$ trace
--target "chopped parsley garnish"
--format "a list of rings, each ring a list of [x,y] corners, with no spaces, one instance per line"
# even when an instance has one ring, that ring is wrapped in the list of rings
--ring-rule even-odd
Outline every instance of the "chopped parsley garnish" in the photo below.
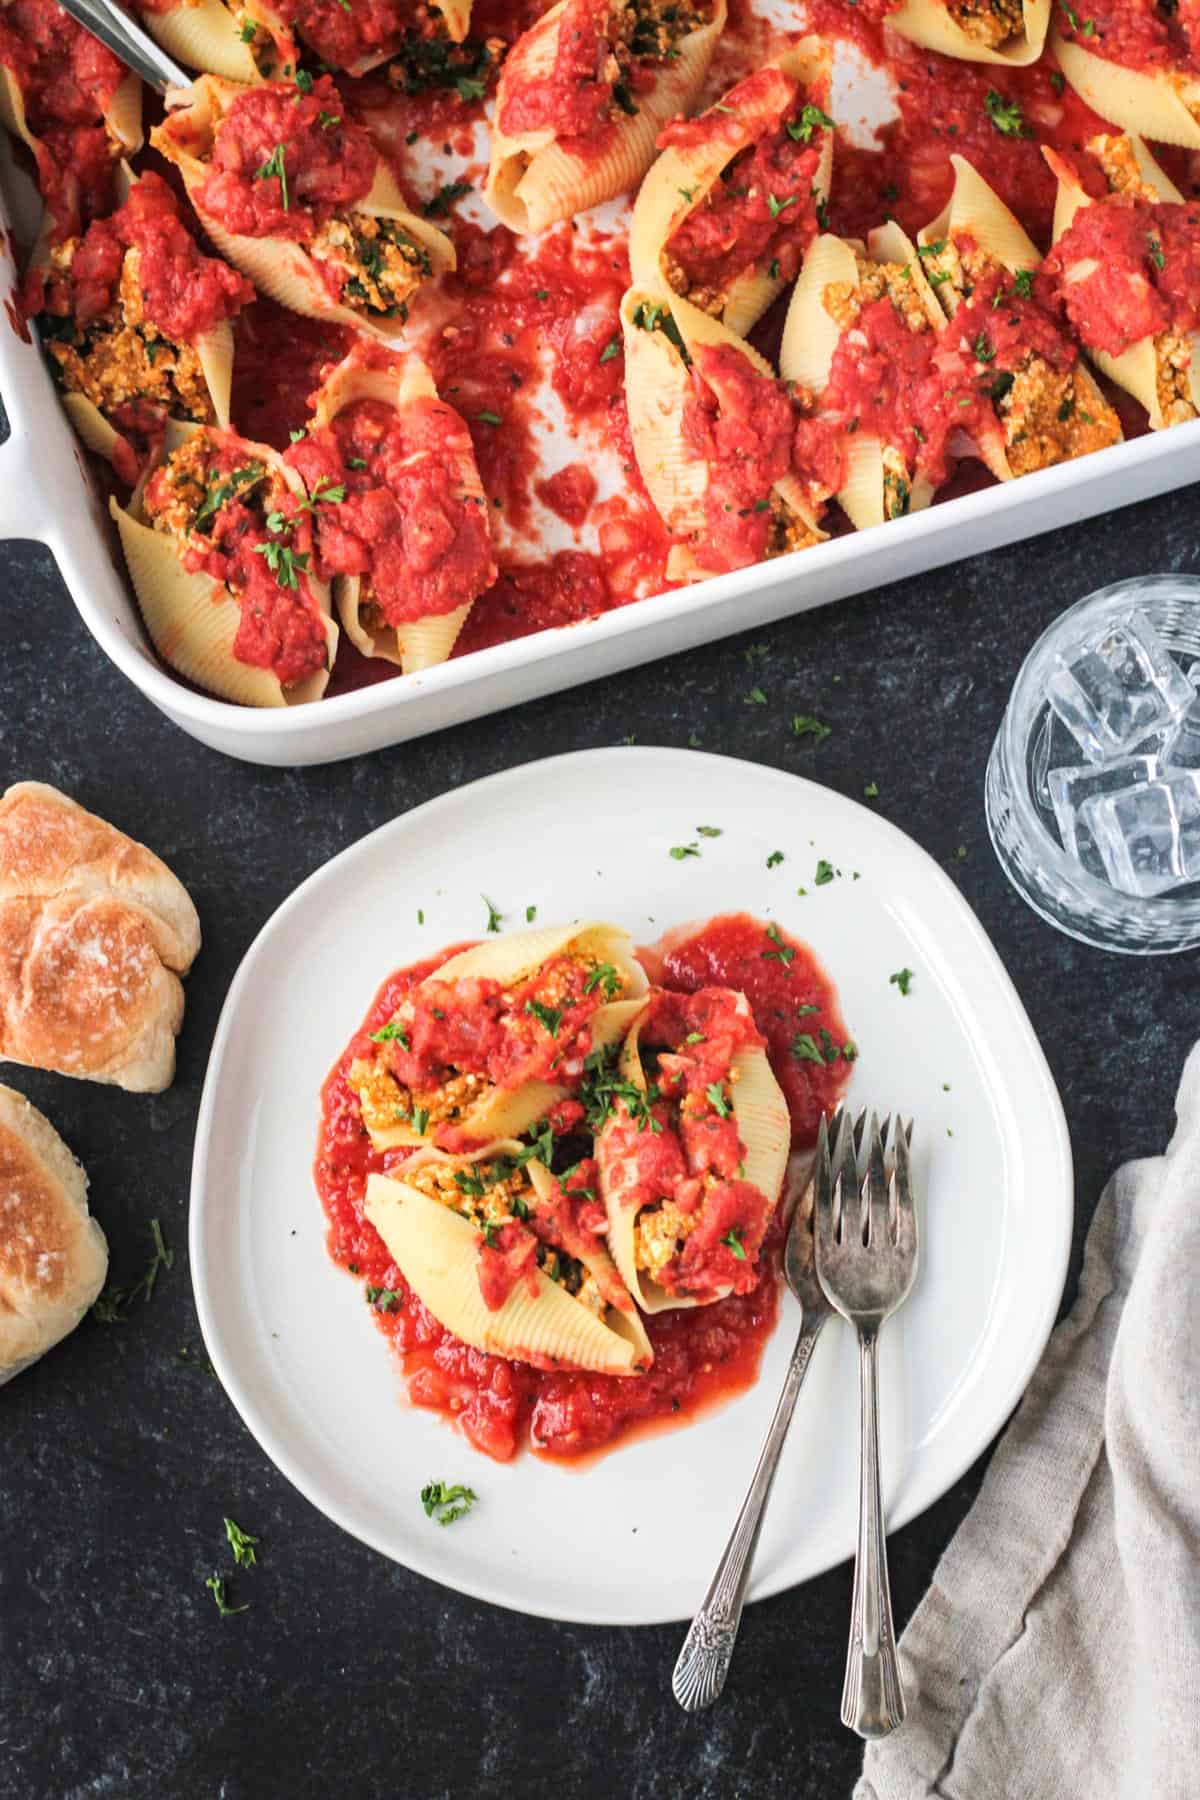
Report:
[[[823,1065],[825,1060],[814,1037],[808,1033],[796,1033],[790,1046],[792,1055],[799,1061],[807,1061]]]
[[[699,857],[701,853],[698,846],[694,844],[672,846],[668,852],[672,859],[682,861],[690,857]]]
[[[541,1161],[548,1169],[552,1161],[554,1149],[554,1131],[549,1119],[545,1118],[529,1128],[527,1134],[534,1140],[528,1145],[522,1146],[515,1158],[515,1167],[522,1168],[531,1160]]]
[[[367,459],[356,456],[350,456],[345,459],[347,467],[352,470],[361,470],[368,467]]]
[[[816,885],[825,885],[833,881],[835,873],[833,866],[827,859],[822,858],[818,860],[814,879]]]
[[[551,1037],[556,1037],[561,1023],[564,1009],[549,1007],[533,999],[527,999],[524,1006],[524,1012],[537,1020]]]
[[[309,553],[295,553],[289,546],[279,542],[275,537],[253,547],[253,552],[264,556],[268,567],[275,574],[278,586],[294,590],[299,588],[298,573],[308,573]],[[273,513],[272,518],[281,516]]]
[[[739,1235],[736,1229],[730,1229],[719,1241],[729,1249],[738,1260],[746,1260],[746,1252]]]
[[[290,210],[284,147],[277,143],[271,157],[255,171],[255,179],[277,178],[280,182],[282,206],[285,212]]]
[[[810,143],[813,131],[818,127],[833,128],[834,121],[817,106],[806,103],[798,120],[788,121],[786,127],[788,135],[794,140]]]
[[[488,933],[496,934],[500,932],[503,915],[488,898],[485,894],[481,894],[481,898],[486,906],[488,915],[486,928]]]
[[[1165,266],[1165,256],[1159,243],[1153,237],[1149,235],[1148,244],[1150,257],[1157,269],[1162,270]]]
[[[693,1031],[688,1033],[683,1041],[686,1046],[690,1046],[705,1041],[705,1034]]]
[[[174,1252],[166,1245],[158,1218],[152,1218],[150,1224],[153,1246],[152,1257],[146,1269],[136,1282],[124,1287],[109,1283],[91,1306],[92,1315],[100,1324],[125,1322],[134,1303],[139,1298],[148,1302],[152,1297],[160,1268],[172,1269],[174,1262]]]
[[[227,1539],[236,1563],[239,1567],[253,1567],[257,1560],[254,1547],[259,1543],[260,1539],[245,1532],[230,1517],[225,1517],[223,1521]]]
[[[240,30],[239,36],[242,43],[249,44],[253,43],[256,35],[257,27],[254,21],[246,19]]]
[[[931,258],[940,255],[948,246],[948,240],[938,240],[927,245],[918,246],[918,255],[923,258]]]
[[[239,489],[253,484],[263,477],[266,471],[263,465],[254,462],[234,469],[224,481],[210,485],[203,502],[193,521],[193,529],[199,527],[206,519],[220,511],[234,496]]]
[[[986,390],[993,402],[998,402],[1006,397],[1014,385],[1014,375],[1007,371],[1000,371]]]
[[[720,837],[723,833],[723,828],[718,828],[706,825],[698,825],[696,828],[699,835],[702,837],[713,839]]]
[[[908,997],[913,976],[913,971],[906,967],[889,976],[889,984],[896,985],[902,996]]]
[[[756,685],[743,697],[743,705],[767,705],[767,697],[763,689]]]
[[[1061,96],[1065,88],[1065,78],[1060,71],[1051,71],[1049,78],[1051,85],[1055,93]]]
[[[722,1119],[727,1118],[732,1110],[730,1103],[726,1098],[720,1082],[714,1082],[707,1085],[706,1090],[706,1096],[709,1102],[717,1113]]]
[[[995,129],[1003,135],[1016,138],[1028,137],[1032,135],[1030,128],[1026,125],[1019,100],[1006,100],[995,88],[986,91],[984,103],[987,115]]]
[[[439,1525],[448,1526],[468,1513],[477,1501],[477,1496],[473,1490],[461,1484],[450,1486],[441,1480],[428,1482],[421,1491],[420,1500],[426,1516],[435,1519]]]
[[[827,231],[829,226],[828,201],[822,198],[816,202],[815,213],[818,225],[821,231]]]
[[[225,1581],[223,1577],[214,1574],[207,1578],[204,1585],[211,1591],[220,1617],[225,1619],[248,1609],[247,1605],[235,1606],[229,1605],[226,1596]]]
[[[766,934],[774,947],[761,953],[763,960],[779,960],[790,973],[789,965],[796,955],[795,948],[783,942],[778,927],[772,922],[766,929]]]
[[[426,202],[423,208],[424,216],[429,217],[441,216],[448,213],[451,206],[472,190],[472,184],[465,181],[456,181],[442,186],[436,195]]]
[[[526,923],[533,923],[536,918],[537,910],[537,905],[528,905],[525,910],[525,919]]]
[[[305,69],[297,69],[294,76],[294,83],[299,92],[307,94],[311,92],[313,87],[313,75]]]
[[[615,334],[608,342],[602,350],[598,359],[599,363],[603,364],[615,359],[620,354],[622,346],[619,334]]]
[[[407,1051],[411,1049],[410,1041],[403,1026],[393,1019],[386,1023],[378,1030],[369,1034],[371,1041],[378,1043],[397,1041],[403,1050]]]
[[[679,194],[686,202],[690,204],[694,198],[695,192],[695,188],[681,188],[677,190]]]
[[[418,1106],[414,1106],[411,1115],[411,1121],[415,1132],[420,1136],[424,1136],[429,1120],[428,1110]]]
[[[864,785],[863,792],[865,797],[872,799],[877,798],[880,792],[879,786],[874,780]]]
[[[1013,273],[1013,290],[1021,298],[1026,299],[1031,297],[1033,289],[1034,271],[1026,269],[1022,269]]]
[[[775,219],[788,207],[796,203],[798,196],[792,195],[779,201],[773,194],[768,193],[766,197],[770,216]]]
[[[381,1286],[367,1286],[366,1291],[367,1302],[378,1312],[387,1313],[397,1309],[402,1303],[402,1297],[399,1291]]]
[[[813,737],[818,744],[824,741],[831,733],[832,728],[826,725],[814,715],[796,714],[791,719],[791,732],[796,738]]]
[[[597,965],[585,979],[584,992],[590,993],[599,986],[603,985],[605,1000],[610,1001],[614,1000],[621,989],[621,978],[614,966],[606,963]]]
[[[629,116],[636,116],[638,109],[627,86],[624,82],[616,82],[613,87],[612,92],[613,98],[619,108]]]
[[[1083,36],[1089,38],[1095,33],[1095,22],[1092,18],[1082,22],[1074,9],[1069,4],[1063,4],[1061,9],[1072,29],[1079,32]]]
[[[307,433],[305,427],[289,431],[289,438],[291,443],[294,444],[305,439]]]
[[[778,258],[773,258],[768,265],[768,278],[771,280],[778,280],[780,276],[780,264]]]
[[[769,869],[776,867],[784,861],[784,853],[778,849],[769,854],[766,860],[766,867]]]
[[[578,1096],[585,1109],[585,1123],[594,1137],[613,1114],[618,1101],[623,1103],[630,1119],[640,1130],[649,1129],[656,1134],[662,1131],[661,1123],[652,1115],[650,1108],[659,1097],[658,1088],[652,1084],[645,1089],[621,1077],[618,1065],[619,1047],[613,1043],[590,1053],[585,1059],[584,1074]]]
[[[649,332],[660,330],[680,353],[685,363],[690,363],[690,356],[678,327],[668,307],[658,303],[642,302],[633,310],[632,319],[635,328]]]
[[[501,416],[490,410],[483,410],[476,415],[478,422],[487,424],[493,426],[499,426],[502,422]]]
[[[980,332],[976,337],[972,345],[972,351],[977,360],[986,363],[993,361],[995,356],[995,351],[989,342],[985,333]]]

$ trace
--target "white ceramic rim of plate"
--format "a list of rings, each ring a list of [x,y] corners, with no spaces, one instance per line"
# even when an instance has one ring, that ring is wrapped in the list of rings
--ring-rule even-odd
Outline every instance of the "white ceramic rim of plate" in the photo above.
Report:
[[[1047,1170],[1046,1205],[1038,1259],[1045,1276],[1036,1322],[1031,1324],[1024,1357],[1014,1365],[1001,1398],[994,1399],[971,1445],[933,1476],[913,1481],[902,1505],[888,1516],[889,1533],[903,1526],[943,1496],[999,1433],[1022,1397],[1053,1328],[1067,1272],[1073,1224],[1073,1168],[1069,1134],[1058,1090],[1022,1001],[980,921],[948,875],[916,841],[873,810],[805,777],[733,757],[666,746],[609,746],[538,759],[481,778],[401,813],[340,851],[300,883],[271,914],[247,949],[230,985],[214,1037],[197,1122],[190,1197],[189,1252],[194,1297],[204,1342],[216,1373],[247,1428],[278,1469],[304,1497],[342,1529],[392,1561],[469,1596],[538,1617],[587,1624],[656,1624],[684,1616],[676,1609],[605,1612],[517,1603],[506,1589],[483,1580],[447,1580],[444,1568],[424,1556],[419,1546],[404,1556],[357,1523],[336,1495],[312,1481],[270,1425],[224,1347],[210,1293],[215,1292],[203,1227],[214,1114],[225,1049],[237,1016],[242,995],[273,932],[314,889],[334,881],[389,834],[407,830],[425,814],[446,802],[506,786],[539,769],[560,794],[574,767],[618,758],[627,777],[631,760],[676,758],[698,777],[702,765],[742,766],[757,781],[776,782],[795,799],[795,789],[813,790],[869,818],[874,832],[895,838],[920,860],[962,922],[1013,1008],[1027,1039],[1019,1048],[1028,1073],[1035,1071],[1055,1138],[1057,1169]],[[768,1598],[837,1565],[839,1558],[828,1558],[802,1576],[769,1577],[753,1598]],[[696,1568],[696,1594],[699,1601],[711,1570]]]

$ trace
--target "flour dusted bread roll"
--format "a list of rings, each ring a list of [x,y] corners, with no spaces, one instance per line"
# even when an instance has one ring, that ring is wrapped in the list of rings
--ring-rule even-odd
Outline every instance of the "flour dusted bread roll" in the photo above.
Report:
[[[169,1086],[175,1067],[175,1036],[183,1022],[184,1000],[179,976],[188,970],[200,945],[199,921],[189,895],[163,862],[142,846],[49,786],[29,781],[11,786],[0,800],[0,1059],[153,1093]]]
[[[23,1370],[75,1328],[104,1285],[108,1263],[107,1243],[99,1225],[88,1213],[86,1175],[50,1122],[18,1092],[0,1085],[0,1385]]]

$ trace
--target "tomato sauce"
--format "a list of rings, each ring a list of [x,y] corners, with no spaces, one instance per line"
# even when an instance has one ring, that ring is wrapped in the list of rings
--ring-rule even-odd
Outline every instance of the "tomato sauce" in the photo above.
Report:
[[[654,1366],[642,1376],[622,1378],[570,1371],[545,1371],[473,1350],[444,1330],[412,1292],[362,1209],[367,1177],[399,1168],[409,1150],[374,1151],[347,1075],[351,1061],[376,1048],[369,1035],[392,1020],[414,988],[465,945],[456,945],[390,976],[380,988],[360,1029],[323,1084],[314,1176],[327,1222],[327,1247],[333,1260],[362,1282],[379,1326],[400,1356],[410,1400],[456,1422],[477,1450],[507,1461],[526,1443],[541,1456],[576,1460],[646,1429],[683,1423],[752,1385],[778,1310],[783,1222],[777,1209],[766,1229],[754,1287],[705,1306],[657,1314],[644,1321],[655,1352]],[[652,976],[683,996],[713,985],[742,987],[788,1101],[795,1145],[812,1144],[821,1112],[837,1104],[850,1064],[839,1052],[835,1063],[796,1061],[791,1040],[799,1024],[848,1045],[833,986],[810,950],[781,933],[769,938],[763,924],[740,913],[668,934],[659,949],[641,953]],[[557,1223],[582,1230],[593,1224],[579,1207]],[[587,1186],[591,1166],[585,1163],[567,1187]],[[786,952],[787,961],[766,961],[764,951]],[[557,1123],[569,1131],[574,1121],[569,1109]],[[697,1002],[676,1004],[681,1020]]]
[[[689,391],[684,404],[682,434],[685,445],[708,464],[709,477],[704,496],[707,540],[702,555],[705,566],[726,570],[747,566],[766,557],[771,520],[770,497],[773,484],[789,471],[795,415],[784,384],[755,370],[743,354],[729,345],[703,345],[696,348]]]
[[[137,277],[145,320],[175,342],[193,342],[202,333],[255,299],[254,286],[222,260],[202,254],[180,216],[179,204],[164,179],[149,170],[135,184],[126,203],[107,218],[94,221],[85,231],[65,276],[56,275],[52,268],[33,271],[25,289],[30,310],[71,317],[82,327],[107,313],[115,304],[126,250],[138,251]]]
[[[354,0],[348,5],[342,0],[272,0],[274,10],[329,69],[345,70],[364,58],[372,58],[385,53],[399,41],[417,13],[428,19],[427,8],[413,6],[410,0]]]
[[[1193,204],[1153,203],[1116,198],[1083,207],[1040,268],[1036,284],[1039,295],[1065,318],[1086,346],[1117,356],[1142,339],[1171,330],[1186,334],[1200,321],[1200,208]],[[1073,272],[1081,266],[1091,271],[1081,280]]]
[[[255,237],[282,237],[308,243],[320,225],[367,194],[374,178],[379,157],[365,130],[347,117],[338,91],[329,76],[320,76],[306,92],[287,82],[265,84],[238,92],[214,135],[208,176],[198,191],[198,202],[231,233]]]
[[[389,626],[450,612],[474,598],[495,577],[486,506],[480,494],[463,491],[464,481],[475,481],[470,439],[462,419],[446,403],[424,397],[408,403],[401,413],[380,400],[362,399],[340,410],[329,427],[312,428],[286,451],[286,459],[300,472],[310,493],[334,496],[316,507],[316,556],[319,576],[355,575],[369,579],[371,597]]]

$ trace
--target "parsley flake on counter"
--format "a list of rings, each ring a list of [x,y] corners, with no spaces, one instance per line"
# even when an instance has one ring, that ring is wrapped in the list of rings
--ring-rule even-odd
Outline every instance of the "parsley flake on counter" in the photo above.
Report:
[[[677,861],[682,861],[690,857],[699,857],[701,853],[698,846],[694,844],[680,845],[671,847],[669,851],[671,858]]]
[[[755,663],[766,659],[769,653],[769,646],[762,642],[749,645],[743,653],[743,658],[747,667],[753,667]]]
[[[769,869],[776,867],[784,861],[784,853],[778,849],[769,854],[766,860],[766,867]]]
[[[791,729],[793,736],[799,739],[811,735],[818,744],[824,741],[831,733],[832,728],[826,725],[814,715],[798,714],[792,716]]]
[[[425,917],[423,909],[417,909],[417,922],[419,926],[423,926],[425,922]]]
[[[254,1546],[259,1545],[260,1539],[245,1532],[230,1517],[225,1517],[223,1521],[227,1539],[236,1563],[239,1567],[251,1567],[256,1565],[257,1559]]]
[[[894,973],[889,976],[889,984],[896,985],[902,996],[907,997],[910,992],[911,983],[913,979],[913,971],[906,967]]]
[[[402,1303],[400,1291],[380,1286],[372,1286],[368,1285],[366,1289],[366,1300],[376,1311],[387,1313],[396,1310]]]
[[[738,1233],[735,1229],[731,1229],[719,1241],[730,1250],[738,1260],[746,1260],[746,1253]]]
[[[743,705],[767,705],[767,696],[760,686],[755,685],[743,698]]]
[[[822,858],[818,860],[814,879],[816,885],[825,885],[833,881],[835,874],[834,868],[827,859]]]
[[[174,1264],[174,1252],[166,1245],[158,1218],[150,1220],[153,1249],[151,1260],[142,1275],[136,1282],[124,1287],[109,1283],[93,1304],[91,1311],[97,1322],[104,1324],[120,1323],[126,1320],[134,1303],[140,1296],[145,1302],[151,1299],[160,1268],[172,1269]]]
[[[372,1042],[381,1043],[391,1041],[399,1042],[402,1049],[408,1052],[411,1048],[411,1044],[403,1026],[393,1020],[388,1022],[378,1030],[368,1034]]]
[[[777,925],[771,923],[766,928],[766,935],[771,941],[774,947],[761,953],[763,960],[779,960],[790,973],[789,965],[796,955],[796,950],[791,946],[784,943]]]
[[[878,785],[875,781],[871,781],[864,785],[863,792],[865,797],[872,799],[879,797],[880,790]]]
[[[428,1482],[421,1491],[420,1500],[426,1516],[436,1520],[439,1525],[447,1526],[466,1515],[476,1503],[478,1497],[472,1489],[461,1484],[449,1485],[440,1480]]]
[[[485,894],[480,894],[488,911],[486,930],[490,933],[497,934],[501,932],[501,923],[504,916],[488,898]]]
[[[206,1579],[205,1586],[211,1591],[220,1617],[226,1618],[247,1610],[247,1605],[235,1606],[229,1605],[226,1596],[225,1579],[215,1573]]]
[[[537,913],[537,905],[528,905],[525,910],[525,919],[526,923],[531,924],[535,921]]]
[[[699,835],[706,838],[719,838],[723,833],[723,828],[717,828],[706,825],[699,825],[696,828]]]

